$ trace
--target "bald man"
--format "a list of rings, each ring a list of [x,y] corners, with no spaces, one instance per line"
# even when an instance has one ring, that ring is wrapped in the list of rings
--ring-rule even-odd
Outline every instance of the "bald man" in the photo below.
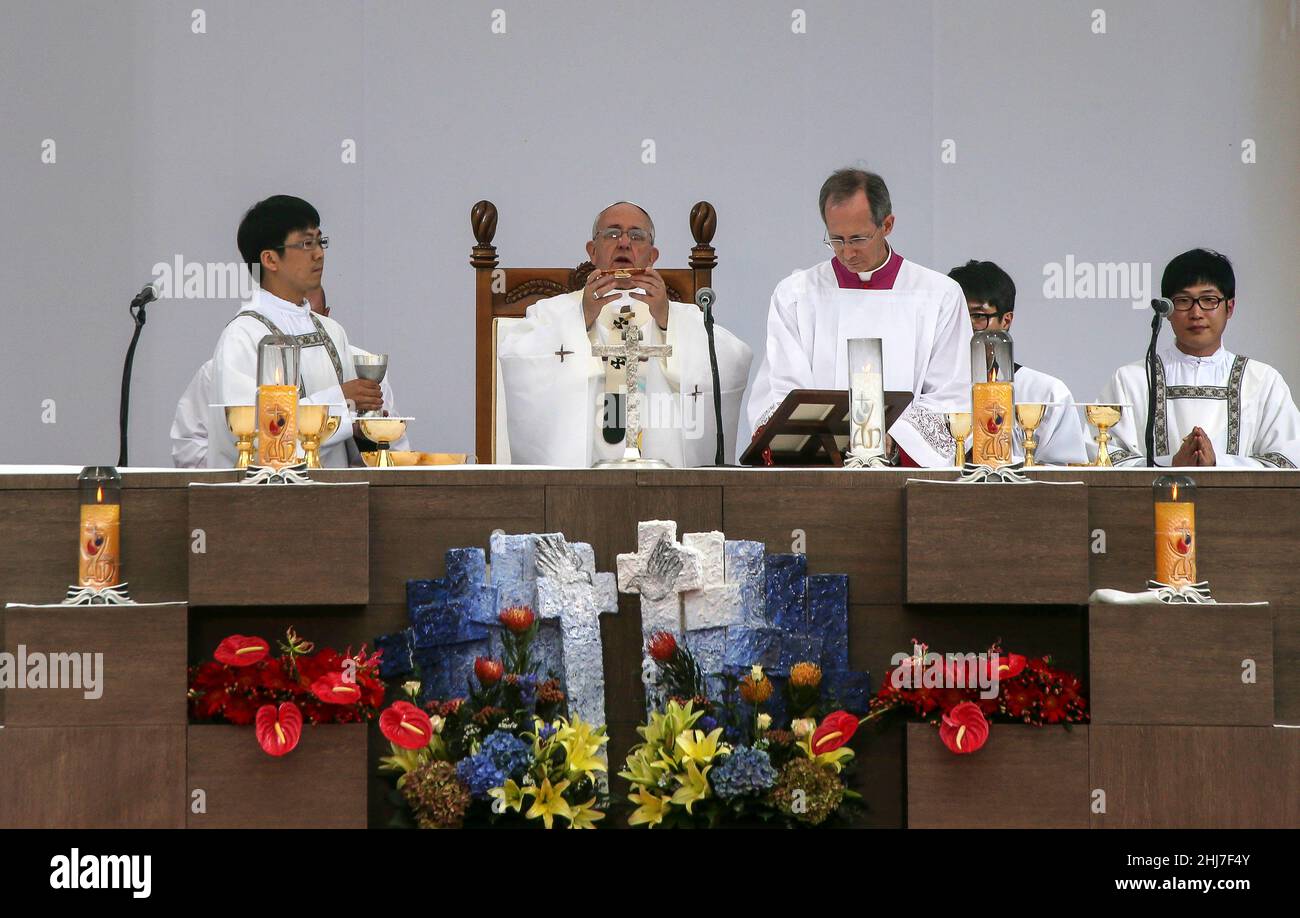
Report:
[[[639,326],[643,345],[670,345],[673,351],[666,357],[644,358],[638,374],[642,422],[641,454],[681,468],[713,463],[716,439],[712,376],[702,312],[696,305],[670,301],[665,281],[653,267],[658,259],[653,222],[644,208],[619,201],[597,214],[585,251],[594,267],[581,290],[540,300],[529,307],[524,319],[504,332],[497,346],[504,389],[510,456],[513,463],[587,468],[599,460],[623,458],[626,447],[626,372],[618,359],[593,356],[593,345],[619,345],[631,323]],[[715,325],[726,457],[733,456],[739,411],[752,357],[750,348],[722,327]]]

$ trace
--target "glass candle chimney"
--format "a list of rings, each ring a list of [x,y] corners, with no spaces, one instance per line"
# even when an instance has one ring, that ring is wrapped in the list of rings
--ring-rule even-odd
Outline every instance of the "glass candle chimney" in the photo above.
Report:
[[[121,492],[122,478],[114,467],[84,467],[78,478],[80,502],[78,586],[100,589],[121,584],[120,530]]]
[[[971,345],[973,462],[993,468],[1009,465],[1012,460],[1012,426],[1014,422],[1014,404],[1013,381],[1014,370],[1012,340],[1007,333],[1000,331],[981,331],[973,336]]]
[[[258,435],[257,460],[259,465],[278,468],[295,463],[297,452],[297,419],[300,348],[292,338],[267,335],[258,344],[258,390],[257,397]]]
[[[1155,533],[1155,581],[1173,586],[1197,583],[1196,561],[1195,506],[1196,487],[1192,479],[1181,475],[1165,475],[1156,479],[1153,485]]]

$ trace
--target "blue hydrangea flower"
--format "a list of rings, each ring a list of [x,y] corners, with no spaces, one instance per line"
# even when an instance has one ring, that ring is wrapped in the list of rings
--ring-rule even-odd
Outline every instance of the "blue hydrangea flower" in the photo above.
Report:
[[[720,799],[728,800],[745,795],[759,793],[773,786],[779,777],[766,752],[741,745],[709,774],[715,792]]]
[[[457,774],[461,781],[465,783],[474,799],[483,800],[488,799],[490,790],[503,785],[507,776],[496,767],[489,756],[480,753],[461,760],[457,765]]]
[[[533,762],[531,746],[509,733],[497,730],[485,738],[478,754],[488,758],[493,767],[509,778],[520,780]]]

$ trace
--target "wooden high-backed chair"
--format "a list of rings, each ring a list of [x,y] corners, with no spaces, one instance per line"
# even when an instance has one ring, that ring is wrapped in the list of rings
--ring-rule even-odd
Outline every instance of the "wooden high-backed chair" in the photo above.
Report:
[[[471,263],[476,272],[475,369],[475,447],[480,462],[498,462],[498,430],[504,432],[504,400],[497,398],[500,374],[495,356],[499,325],[522,319],[528,306],[539,299],[575,291],[583,287],[594,266],[586,260],[575,268],[500,268],[493,243],[499,214],[495,205],[483,199],[471,208],[471,224],[476,242],[472,250]],[[711,242],[716,230],[716,211],[710,203],[701,201],[690,210],[689,221],[694,242],[686,268],[656,268],[666,282],[670,300],[691,303],[698,289],[710,286],[717,255]]]

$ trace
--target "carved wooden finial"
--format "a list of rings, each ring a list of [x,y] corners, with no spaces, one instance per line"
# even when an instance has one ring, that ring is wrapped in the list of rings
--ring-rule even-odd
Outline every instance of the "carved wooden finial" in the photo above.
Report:
[[[491,201],[481,200],[471,208],[471,226],[477,243],[472,249],[471,265],[476,268],[493,268],[497,265],[496,248],[492,243],[496,232],[498,216],[497,208]]]
[[[690,224],[693,237],[696,243],[690,257],[690,267],[694,269],[710,269],[717,265],[714,247],[710,244],[716,231],[717,216],[715,208],[708,201],[702,201],[695,204],[690,213]]]

